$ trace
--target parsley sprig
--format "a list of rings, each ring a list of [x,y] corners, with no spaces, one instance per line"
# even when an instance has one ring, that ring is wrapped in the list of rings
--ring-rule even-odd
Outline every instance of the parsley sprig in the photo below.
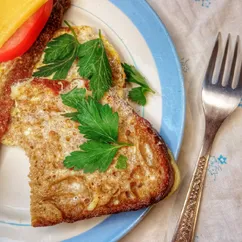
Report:
[[[123,63],[122,65],[124,69],[126,76],[126,81],[138,84],[140,87],[133,87],[129,93],[129,98],[140,105],[144,106],[147,103],[145,94],[148,92],[154,93],[154,92],[148,85],[145,79],[137,69],[133,66],[126,63]]]
[[[90,80],[90,86],[93,91],[94,97],[99,100],[112,84],[112,74],[108,59],[105,50],[104,45],[101,38],[101,32],[99,32],[99,38],[87,42],[81,45],[78,52],[79,61],[78,62],[79,69],[78,69],[80,76]]]
[[[91,97],[85,98],[86,90],[75,88],[67,93],[61,95],[62,100],[65,105],[75,108],[77,112],[66,114],[64,115],[71,118],[71,119],[80,123],[79,129],[80,131],[88,141],[81,145],[79,151],[75,151],[65,158],[64,162],[64,166],[68,168],[74,168],[74,170],[78,170],[83,169],[85,173],[98,170],[102,172],[106,171],[112,162],[117,152],[121,147],[130,146],[130,144],[122,143],[118,143],[118,129],[119,117],[117,112],[113,112],[111,108],[108,104],[102,105],[95,99]],[[124,169],[124,157],[122,159],[121,169]]]
[[[101,32],[99,30],[99,38],[92,40],[86,42],[82,44],[79,43],[77,36],[74,30],[67,21],[65,21],[72,33],[72,35],[66,33],[55,38],[47,44],[47,47],[44,52],[45,52],[43,63],[44,65],[38,68],[38,70],[32,75],[38,77],[48,77],[53,75],[52,79],[64,79],[66,78],[71,67],[76,59],[78,59],[78,71],[80,76],[90,80],[90,88],[93,93],[93,97],[99,100],[103,97],[104,93],[109,89],[112,84],[112,72],[101,36]]]

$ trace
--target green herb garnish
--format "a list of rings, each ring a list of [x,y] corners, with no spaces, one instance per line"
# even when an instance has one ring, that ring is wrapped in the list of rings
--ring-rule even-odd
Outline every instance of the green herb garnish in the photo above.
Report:
[[[132,89],[131,90],[129,93],[129,98],[140,105],[144,106],[146,103],[146,99],[145,95],[147,92],[151,92],[154,93],[154,92],[148,85],[145,79],[141,74],[134,66],[123,63],[122,65],[124,69],[126,76],[126,81],[129,82],[135,83],[139,85],[140,85],[140,87],[136,87]]]
[[[38,77],[48,77],[53,75],[53,79],[65,79],[74,61],[78,58],[78,71],[81,77],[85,78],[90,80],[90,88],[93,93],[93,97],[99,100],[110,87],[112,84],[112,74],[111,69],[105,49],[101,36],[101,32],[99,32],[99,38],[92,40],[86,42],[82,44],[79,43],[75,32],[73,28],[65,20],[65,22],[71,30],[73,35],[69,34],[64,34],[59,36],[48,43],[45,50],[45,54],[43,62],[45,65],[41,67],[32,75]]]
[[[81,45],[78,52],[79,61],[78,62],[79,72],[80,76],[90,80],[90,87],[93,92],[93,96],[97,99],[101,99],[105,92],[108,90],[112,83],[112,74],[108,59],[105,50],[101,37],[101,33],[99,31],[99,39],[95,39],[87,42]]]
[[[40,67],[37,72],[33,73],[33,76],[38,77],[47,77],[52,75],[53,73],[53,79],[64,79],[67,77],[69,69],[70,69],[77,55],[78,44],[76,43],[75,39],[72,35],[66,34],[64,34],[54,39],[50,42],[47,45],[47,49],[45,50],[45,54],[43,63],[47,65],[45,65]]]
[[[132,88],[129,93],[129,98],[133,101],[139,104],[140,105],[144,106],[146,104],[146,100],[145,93],[147,90],[145,88],[141,87],[134,87],[136,88]]]
[[[64,79],[67,77],[69,69],[70,69],[73,63],[77,57],[77,51],[80,44],[79,43],[75,34],[72,35],[68,34],[64,34],[55,38],[47,44],[47,48],[44,50],[45,54],[43,62],[45,65],[40,67],[37,72],[33,73],[33,76],[40,77],[47,77],[52,75],[53,73],[53,79]],[[75,32],[66,20],[65,22],[70,28],[73,34]]]
[[[118,160],[116,166],[117,169],[126,169],[127,167],[127,162],[128,158],[126,156],[122,155],[121,154],[118,158]]]
[[[86,89],[75,88],[68,93],[61,95],[62,100],[65,105],[75,108],[77,112],[64,115],[80,123],[79,129],[80,131],[88,141],[80,146],[80,151],[75,151],[65,158],[64,165],[68,168],[73,168],[76,170],[82,169],[86,172],[93,172],[97,170],[103,172],[107,170],[120,147],[130,146],[130,144],[122,143],[118,143],[118,125],[119,117],[117,112],[113,112],[109,105],[102,105],[95,99],[91,97],[85,98]]]
[[[97,170],[101,172],[105,172],[107,170],[116,154],[119,148],[123,147],[125,145],[116,145],[105,143],[98,142],[94,141],[88,141],[80,146],[81,151],[75,151],[70,154],[70,156],[67,156],[64,161],[64,166],[68,168],[74,168],[74,170],[78,170],[83,169],[85,173],[92,173]]]
[[[67,106],[77,109],[83,101],[86,95],[86,90],[83,88],[74,88],[69,92],[65,94],[61,94],[62,102]]]

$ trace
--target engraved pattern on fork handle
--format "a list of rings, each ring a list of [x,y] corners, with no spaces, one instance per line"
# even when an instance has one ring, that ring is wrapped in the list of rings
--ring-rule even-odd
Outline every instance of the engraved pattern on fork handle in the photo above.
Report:
[[[201,157],[200,157],[196,166],[189,189],[185,203],[183,207],[182,215],[181,215],[176,232],[172,240],[172,242],[190,242],[194,240],[194,235],[196,224],[197,217],[199,210],[200,202],[206,174],[208,163],[209,155],[205,155]]]
[[[204,140],[200,154],[194,170],[191,182],[187,193],[185,202],[176,228],[175,233],[173,237],[172,242],[190,242],[194,241],[194,236],[198,214],[199,214],[199,209],[206,175],[209,159],[210,153],[212,146],[213,142],[217,132],[224,120],[218,120],[214,121],[207,118],[205,121],[205,129]]]

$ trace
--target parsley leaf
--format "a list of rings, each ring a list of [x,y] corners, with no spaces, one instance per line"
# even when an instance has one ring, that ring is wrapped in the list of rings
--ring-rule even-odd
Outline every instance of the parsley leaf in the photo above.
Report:
[[[77,109],[79,104],[84,100],[86,94],[86,90],[83,88],[74,88],[69,92],[65,94],[61,94],[62,102],[66,105],[73,108]]]
[[[127,63],[122,63],[126,76],[126,81],[138,84],[140,87],[133,88],[129,93],[129,96],[131,100],[143,106],[146,104],[146,99],[145,94],[146,92],[150,92],[154,93],[154,92],[148,85],[145,79],[141,74],[134,66],[126,64]]]
[[[75,88],[66,94],[62,94],[61,97],[64,104],[71,107],[76,108],[78,112],[66,114],[63,114],[67,117],[70,117],[72,120],[77,121],[81,124],[79,127],[80,132],[84,135],[85,138],[94,140],[105,143],[112,142],[116,143],[118,136],[118,124],[119,120],[118,113],[113,113],[112,109],[108,104],[102,105],[96,100],[89,96],[86,100],[85,97],[86,90],[82,88]]]
[[[118,169],[126,169],[127,167],[127,162],[128,158],[126,156],[122,155],[121,154],[118,158],[118,159],[117,163],[115,167]]]
[[[134,66],[130,65],[129,65],[126,63],[122,63],[122,65],[124,69],[126,75],[126,79],[128,82],[132,82],[138,84],[143,87],[145,87],[151,92],[155,92],[151,89],[150,89],[145,79],[141,74]]]
[[[102,105],[92,98],[90,97],[78,107],[79,115],[77,115],[78,122],[82,125],[79,127],[80,132],[83,134],[85,138],[94,140],[105,143],[112,142],[116,143],[118,136],[118,126],[119,118],[117,112],[113,113],[112,109],[108,104]]]
[[[90,80],[90,87],[93,92],[93,97],[99,100],[103,97],[104,93],[108,90],[112,83],[112,74],[111,69],[105,49],[101,38],[101,34],[99,32],[99,38],[92,40],[80,45],[78,52],[79,61],[78,62],[79,70],[79,75]]]
[[[80,146],[81,151],[75,151],[70,154],[70,156],[67,156],[64,161],[64,166],[68,168],[74,168],[74,170],[78,170],[83,169],[85,174],[86,173],[92,173],[96,170],[99,170],[100,172],[104,172],[107,170],[116,154],[119,148],[125,146],[124,144],[122,145],[115,145],[93,141],[88,141]]]
[[[140,105],[144,106],[146,103],[145,91],[146,93],[147,91],[147,89],[142,87],[136,87],[132,89],[131,90],[129,93],[129,98],[133,101],[139,104]]]
[[[44,50],[45,54],[43,62],[45,65],[38,68],[37,72],[33,73],[33,76],[38,77],[47,77],[52,75],[53,73],[53,79],[64,79],[67,77],[69,69],[70,69],[77,56],[77,52],[79,44],[77,37],[73,29],[67,21],[64,21],[66,24],[70,29],[73,35],[68,34],[64,34],[59,36],[55,38],[47,44],[47,48]]]
[[[68,34],[64,34],[60,36],[55,38],[47,44],[47,48],[45,49],[45,53],[43,63],[45,64],[49,64],[59,60],[62,60],[69,57],[68,56],[72,53],[75,48],[76,42],[75,38],[72,35]]]
[[[65,158],[64,162],[64,166],[68,168],[73,168],[77,170],[83,169],[85,173],[86,171],[91,173],[97,170],[103,172],[107,170],[116,154],[119,148],[126,146],[131,146],[130,144],[122,143],[118,143],[118,128],[119,118],[118,113],[112,111],[111,107],[108,105],[102,105],[95,99],[91,97],[85,98],[86,90],[76,88],[65,94],[61,95],[62,101],[66,105],[77,109],[77,112],[64,114],[64,116],[71,118],[71,119],[80,123],[79,129],[80,131],[88,141],[80,146],[81,151],[75,151]]]
[[[69,69],[70,69],[75,59],[76,59],[78,46],[79,45],[76,40],[75,37],[69,34],[63,34],[49,42],[46,49],[45,50],[45,55],[43,63],[47,65],[42,66],[38,68],[37,72],[33,73],[33,76],[38,77],[46,77],[50,76],[54,73],[53,79],[64,79],[67,77]]]
[[[63,60],[57,61],[54,63],[40,67],[37,72],[33,73],[33,76],[38,77],[47,77],[52,75],[53,73],[54,75],[52,79],[55,80],[64,79],[67,77],[69,69],[70,69],[75,59],[75,55],[73,52],[68,58]]]

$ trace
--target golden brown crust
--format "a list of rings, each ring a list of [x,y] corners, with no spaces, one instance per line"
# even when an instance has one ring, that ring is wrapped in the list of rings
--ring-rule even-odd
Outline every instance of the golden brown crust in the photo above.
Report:
[[[170,191],[173,185],[174,181],[174,172],[171,163],[171,158],[168,152],[168,149],[165,143],[162,138],[152,126],[149,121],[141,117],[137,114],[134,112],[137,119],[137,129],[140,129],[140,135],[144,140],[144,142],[148,142],[152,147],[154,154],[156,154],[156,159],[160,160],[160,166],[164,169],[166,176],[166,178],[163,185],[162,183],[160,189],[155,200],[156,202],[159,201],[165,197]]]

